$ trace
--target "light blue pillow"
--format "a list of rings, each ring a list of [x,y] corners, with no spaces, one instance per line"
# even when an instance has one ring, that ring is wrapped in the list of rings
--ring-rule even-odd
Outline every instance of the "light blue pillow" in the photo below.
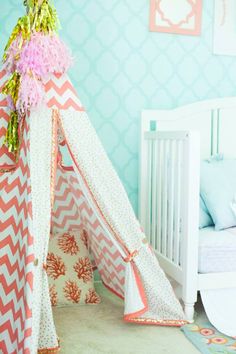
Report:
[[[201,171],[200,192],[202,197],[215,225],[215,230],[220,230],[231,227],[236,226],[236,216],[233,210],[233,204],[235,200],[236,188],[236,159],[230,159],[226,160],[220,159],[208,159],[210,160],[203,161],[201,165]]]
[[[200,201],[199,218],[199,229],[200,229],[214,225],[211,217],[203,199],[202,198],[200,194]]]

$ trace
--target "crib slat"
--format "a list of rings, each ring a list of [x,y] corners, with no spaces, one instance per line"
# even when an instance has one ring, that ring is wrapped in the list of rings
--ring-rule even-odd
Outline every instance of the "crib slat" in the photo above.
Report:
[[[152,154],[152,211],[151,228],[150,241],[151,245],[155,248],[156,233],[157,217],[157,200],[156,196],[157,192],[157,141],[155,140],[153,141]]]
[[[162,227],[162,252],[166,257],[167,245],[167,201],[168,181],[168,140],[164,140],[163,159],[164,157],[163,166],[163,172],[162,177],[163,181],[162,194],[162,221],[161,219]]]
[[[155,244],[155,249],[159,251],[160,253],[161,249],[161,225],[162,205],[162,165],[163,157],[162,152],[163,148],[162,144],[163,142],[162,140],[158,140],[157,145],[157,150],[158,154],[157,159],[157,196],[156,194],[157,202],[157,230]]]
[[[181,186],[181,173],[182,153],[181,155],[182,149],[182,143],[179,139],[179,141],[177,141],[176,157],[176,175],[175,194],[175,198],[174,225],[174,257],[173,261],[178,265],[179,265],[180,257],[180,215],[181,217],[180,210],[180,202],[181,190],[180,192]]]
[[[174,221],[173,223],[174,217],[174,196],[175,176],[175,150],[176,146],[175,141],[172,140],[170,143],[170,157],[169,172],[168,176],[169,182],[168,205],[168,253],[167,251],[168,258],[172,260],[173,256],[173,235]]]
[[[146,201],[147,199],[146,216],[146,223],[145,227],[146,233],[150,243],[150,239],[151,221],[151,207],[152,183],[151,184],[152,179],[152,140],[149,140],[148,143],[148,163],[147,170],[148,168],[147,175],[147,196]]]

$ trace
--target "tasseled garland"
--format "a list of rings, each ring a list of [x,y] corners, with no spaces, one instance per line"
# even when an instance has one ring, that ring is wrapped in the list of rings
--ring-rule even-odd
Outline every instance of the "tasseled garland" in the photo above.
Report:
[[[19,19],[10,37],[5,49],[3,60],[5,69],[10,75],[9,79],[5,84],[1,92],[8,96],[8,102],[11,109],[10,118],[4,143],[7,145],[10,152],[17,153],[19,147],[18,128],[18,123],[30,110],[38,107],[43,103],[45,94],[43,80],[49,75],[55,73],[66,73],[72,62],[71,56],[66,46],[55,33],[59,26],[59,22],[55,8],[50,4],[50,0],[43,0],[41,5],[38,4],[38,0],[25,0],[24,3],[27,7],[27,14]]]
[[[19,50],[22,47],[24,40],[29,40],[32,32],[34,31],[38,32],[42,32],[46,34],[51,33],[57,31],[59,26],[59,22],[55,8],[49,4],[50,0],[43,0],[42,4],[40,7],[37,0],[28,0],[24,1],[24,5],[27,6],[28,12],[27,14],[19,19],[11,35],[5,48],[3,59],[5,61],[7,57],[7,52],[10,47],[12,43],[18,36],[22,36],[19,46]]]

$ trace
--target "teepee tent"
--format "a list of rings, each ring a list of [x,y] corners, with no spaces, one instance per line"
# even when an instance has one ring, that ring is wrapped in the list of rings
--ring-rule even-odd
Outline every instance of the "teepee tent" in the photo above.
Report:
[[[54,38],[56,42],[54,52],[63,49],[56,35],[52,35],[45,23],[45,16],[52,21],[55,11],[46,0],[39,6],[36,0],[28,1],[28,12],[26,16],[35,18],[35,14],[42,14],[45,8],[44,18],[38,27],[30,27],[31,35],[25,37],[22,24],[18,34],[7,47],[4,69],[0,72],[0,86],[3,93],[0,98],[0,315],[0,353],[57,353],[59,345],[53,320],[49,294],[47,274],[45,270],[50,230],[69,230],[83,227],[87,230],[91,250],[102,280],[105,286],[124,300],[124,320],[140,324],[151,324],[171,326],[182,326],[185,322],[183,311],[155,257],[135,216],[123,187],[108,158],[66,73],[65,67],[61,64],[41,75],[33,73],[31,43],[38,59],[40,51],[45,49],[42,36]],[[66,151],[71,161],[71,166],[64,166],[62,151]],[[29,65],[26,74],[14,70],[24,65]],[[19,54],[25,51],[24,63],[20,63]],[[17,97],[14,96],[12,87],[17,87]],[[15,81],[15,71],[21,78]],[[19,47],[19,38],[24,38]],[[31,24],[37,22],[29,20]]]

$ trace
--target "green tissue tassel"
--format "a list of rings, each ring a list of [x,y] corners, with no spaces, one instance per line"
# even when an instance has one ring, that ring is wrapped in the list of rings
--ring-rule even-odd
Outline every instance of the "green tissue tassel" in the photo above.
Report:
[[[18,152],[19,146],[18,126],[18,115],[16,111],[12,111],[10,115],[10,121],[9,119],[7,130],[5,139],[4,144],[6,144],[8,147],[9,152],[11,152],[15,154]]]
[[[6,136],[4,142],[4,144],[8,146],[8,151],[17,154],[19,147],[18,125],[18,112],[15,110],[10,113],[10,119],[8,124]],[[18,95],[20,84],[20,74],[16,72],[15,72],[6,83],[3,88],[2,91],[3,94],[10,96],[15,106],[18,99]]]
[[[32,19],[31,18],[32,24],[32,28],[37,31],[35,32],[40,32],[49,33],[57,31],[57,30],[59,26],[59,21],[57,15],[56,9],[51,5],[49,4],[49,0],[44,0],[41,6],[39,6],[37,0],[33,7],[29,10],[29,15]]]
[[[14,104],[16,107],[16,105],[18,98],[21,77],[19,73],[15,72],[14,72],[9,79],[5,84],[2,90],[2,94],[6,95],[11,97]]]
[[[5,62],[7,58],[7,52],[14,40],[21,34],[21,39],[19,43],[19,49],[21,49],[23,45],[24,40],[28,40],[30,39],[31,29],[30,18],[27,16],[25,16],[20,18],[19,19],[17,23],[17,24],[13,30],[13,31],[11,35],[5,48],[3,58],[3,62]]]

